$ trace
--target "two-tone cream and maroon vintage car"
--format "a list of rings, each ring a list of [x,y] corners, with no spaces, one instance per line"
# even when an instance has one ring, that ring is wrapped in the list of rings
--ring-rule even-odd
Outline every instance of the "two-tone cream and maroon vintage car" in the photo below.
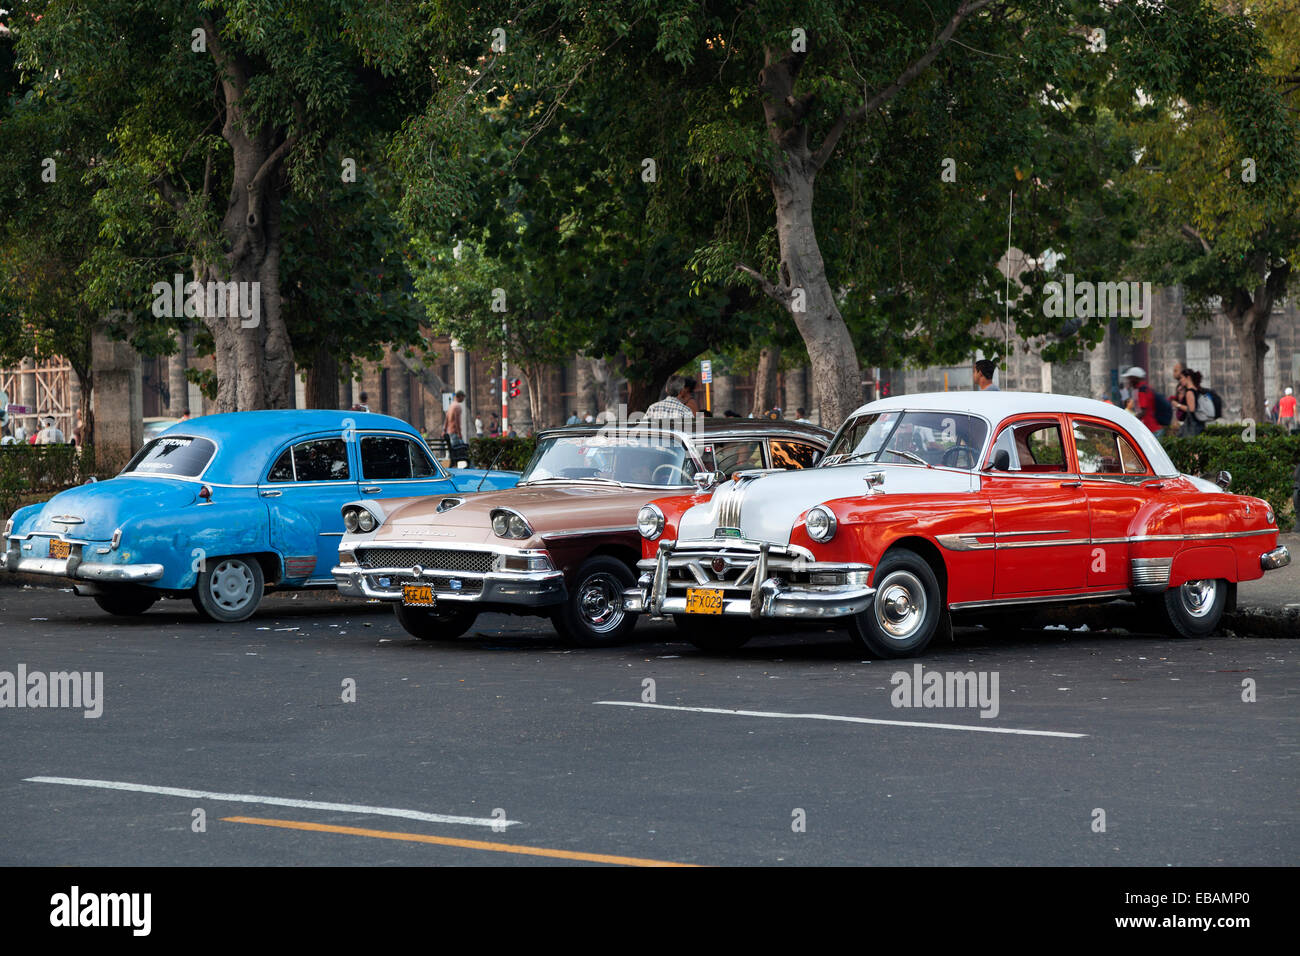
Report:
[[[1012,611],[1033,605],[1130,599],[1176,636],[1211,634],[1235,600],[1236,586],[1290,562],[1267,501],[1228,493],[1226,472],[1220,485],[1179,473],[1147,427],[1133,416],[1107,403],[1059,395],[987,391],[897,396],[860,407],[842,426],[817,468],[795,474],[742,472],[709,493],[651,502],[638,517],[645,538],[639,583],[625,594],[625,609],[673,616],[689,639],[706,650],[738,647],[753,633],[746,620],[844,621],[855,639],[874,657],[919,655],[937,633],[950,630],[952,613]]]
[[[589,646],[613,643],[625,637],[636,621],[623,607],[623,592],[634,584],[642,540],[637,527],[637,511],[651,499],[690,492],[694,485],[753,468],[798,469],[816,464],[832,434],[816,426],[787,421],[696,418],[688,421],[608,426],[572,426],[541,432],[537,450],[516,487],[511,491],[352,503],[342,508],[345,527],[333,576],[342,594],[392,601],[400,624],[415,637],[432,640],[456,638],[470,628],[479,612],[498,611],[550,616],[560,632],[575,643]]]

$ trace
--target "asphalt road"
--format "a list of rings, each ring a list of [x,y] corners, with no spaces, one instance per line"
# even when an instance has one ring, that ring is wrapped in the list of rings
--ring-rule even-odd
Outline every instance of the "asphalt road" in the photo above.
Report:
[[[238,626],[203,624],[185,602],[165,602],[135,621],[109,618],[88,600],[49,589],[0,587],[0,671],[99,671],[104,675],[100,718],[72,709],[0,708],[0,864],[592,865],[584,855],[694,864],[839,864],[1294,865],[1300,843],[1297,803],[1297,644],[1234,636],[1185,641],[1119,632],[958,630],[957,641],[914,662],[866,661],[839,631],[762,636],[731,656],[709,657],[678,641],[670,624],[641,621],[630,645],[597,651],[567,648],[541,619],[488,615],[461,641],[431,645],[407,638],[387,609],[310,596],[269,598],[255,618]],[[926,672],[975,672],[998,679],[998,714],[988,719],[973,707],[894,707],[891,675],[920,663]],[[1243,701],[1243,681],[1254,682],[1255,701]],[[355,681],[355,702],[342,700],[348,680]]]

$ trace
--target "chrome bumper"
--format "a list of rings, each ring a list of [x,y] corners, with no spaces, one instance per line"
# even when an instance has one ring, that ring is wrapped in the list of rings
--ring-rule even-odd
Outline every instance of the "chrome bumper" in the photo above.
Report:
[[[1290,564],[1291,558],[1288,548],[1284,545],[1279,545],[1278,547],[1261,555],[1260,562],[1262,570],[1267,571],[1281,568]]]
[[[872,602],[876,589],[865,584],[823,585],[790,584],[768,575],[769,546],[763,544],[758,551],[749,597],[743,598],[723,598],[722,615],[783,619],[818,619],[850,616],[866,610]],[[669,596],[667,592],[669,567],[672,559],[672,547],[662,545],[652,565],[639,578],[637,586],[624,591],[624,609],[630,613],[648,613],[655,616],[686,614],[686,596]]]
[[[480,590],[468,592],[435,588],[435,596],[438,602],[493,604],[510,604],[533,607],[547,606],[563,602],[567,596],[563,573],[558,570],[530,572],[494,572],[483,574],[464,572],[429,572],[422,577],[414,576],[409,568],[383,569],[366,569],[353,565],[333,567],[332,574],[339,591],[346,596],[400,602],[402,598],[401,584],[390,583],[400,578],[414,584],[425,578],[430,585],[434,577],[452,577],[481,584]],[[386,586],[380,583],[385,579],[391,582]]]
[[[0,569],[13,573],[27,573],[69,578],[73,580],[116,583],[152,583],[162,578],[165,570],[163,564],[114,564],[98,562],[83,562],[78,554],[65,559],[23,557],[16,549],[12,548],[0,555]]]

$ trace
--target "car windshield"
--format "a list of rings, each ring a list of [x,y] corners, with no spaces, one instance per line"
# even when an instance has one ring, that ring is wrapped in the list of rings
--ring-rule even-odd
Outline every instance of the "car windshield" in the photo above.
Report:
[[[520,484],[550,480],[605,481],[643,485],[680,487],[690,484],[696,468],[681,440],[673,435],[594,435],[557,436],[543,439],[521,478]]]
[[[123,473],[159,474],[174,477],[195,477],[200,475],[215,453],[216,447],[209,439],[167,435],[155,438],[144,446],[129,462]]]
[[[846,423],[832,443],[819,467],[827,467],[854,462],[903,462],[973,470],[976,466],[989,429],[983,420],[967,414],[944,411],[888,411],[858,416]]]

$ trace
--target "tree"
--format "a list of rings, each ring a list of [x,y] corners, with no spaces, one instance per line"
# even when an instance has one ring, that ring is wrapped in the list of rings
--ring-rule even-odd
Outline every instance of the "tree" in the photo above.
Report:
[[[69,0],[33,4],[33,21],[20,35],[20,52],[40,96],[74,95],[102,109],[110,127],[106,146],[90,171],[99,187],[94,206],[104,219],[105,246],[90,258],[90,286],[97,298],[116,298],[159,311],[168,322],[198,318],[211,338],[219,411],[286,406],[292,401],[293,348],[281,294],[286,197],[316,195],[326,178],[320,159],[350,134],[352,147],[363,147],[367,132],[394,120],[415,76],[393,81],[367,65],[394,42],[397,23],[380,8],[358,8],[350,4],[257,0],[205,3],[171,0],[144,9],[130,0],[102,0],[91,17]],[[237,289],[252,306],[242,315],[211,294],[164,304],[151,290],[170,285],[173,271],[184,272],[211,291]],[[159,232],[173,239],[170,258],[139,258],[136,247]]]
[[[1134,132],[1145,152],[1130,178],[1150,212],[1146,246],[1136,260],[1140,268],[1164,282],[1182,284],[1195,319],[1204,319],[1218,303],[1232,326],[1242,360],[1242,415],[1262,421],[1267,411],[1262,379],[1269,321],[1273,305],[1285,297],[1300,246],[1300,6],[1289,0],[1262,0],[1245,13],[1235,4],[1199,4],[1200,13],[1214,28],[1197,35],[1197,58],[1181,64],[1181,70],[1145,87],[1146,97],[1129,111]],[[1160,26],[1175,36],[1181,24],[1176,21]]]

